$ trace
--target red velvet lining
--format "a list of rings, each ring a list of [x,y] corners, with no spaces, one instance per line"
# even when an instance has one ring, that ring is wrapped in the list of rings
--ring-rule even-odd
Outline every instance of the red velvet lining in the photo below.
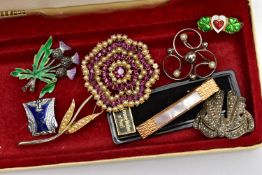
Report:
[[[229,148],[243,146],[248,146],[261,143],[262,120],[261,116],[262,108],[257,65],[248,2],[244,0],[233,0],[229,1],[211,0],[193,1],[172,0],[169,4],[150,9],[129,10],[103,14],[92,14],[62,18],[51,18],[35,16],[13,19],[1,20],[0,45],[0,66],[1,74],[0,79],[2,84],[0,88],[1,94],[0,147],[0,168],[22,167],[71,162],[86,161],[136,156],[150,155],[219,148]],[[239,33],[232,35],[224,33],[216,34],[215,32],[203,33],[204,39],[209,42],[209,49],[213,51],[218,58],[218,71],[231,69],[235,71],[242,95],[247,98],[247,109],[254,115],[256,124],[255,131],[236,140],[220,139],[207,139],[200,133],[193,129],[189,129],[122,145],[114,145],[112,140],[105,114],[75,134],[66,136],[51,143],[26,147],[18,147],[17,143],[22,140],[31,140],[32,138],[27,128],[27,120],[21,103],[37,99],[38,93],[33,94],[23,93],[20,88],[26,83],[8,75],[16,67],[29,68],[32,63],[33,56],[51,34],[58,45],[60,39],[64,41],[78,51],[81,57],[85,56],[96,43],[108,38],[113,33],[125,33],[131,38],[142,41],[148,45],[155,60],[160,64],[166,53],[166,49],[172,46],[173,35],[181,29],[188,27],[196,27],[196,21],[203,15],[223,14],[229,16],[236,17],[244,22],[244,28]],[[67,80],[61,80],[58,84],[54,93],[47,96],[56,98],[56,115],[59,122],[74,97],[78,106],[89,94],[83,86],[84,83],[79,66],[77,79],[73,81]],[[154,87],[172,83],[161,71],[161,77]],[[90,113],[95,102],[91,102],[81,114],[83,116]]]

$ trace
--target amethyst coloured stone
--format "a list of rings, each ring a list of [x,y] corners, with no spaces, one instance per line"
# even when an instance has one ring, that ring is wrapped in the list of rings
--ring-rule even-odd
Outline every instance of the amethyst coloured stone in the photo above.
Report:
[[[104,56],[107,52],[105,48],[104,47],[101,51],[101,52]]]
[[[95,61],[98,61],[99,59],[99,57],[97,55],[95,58]]]
[[[109,46],[108,49],[108,51],[112,52],[111,51],[113,50],[112,46]]]

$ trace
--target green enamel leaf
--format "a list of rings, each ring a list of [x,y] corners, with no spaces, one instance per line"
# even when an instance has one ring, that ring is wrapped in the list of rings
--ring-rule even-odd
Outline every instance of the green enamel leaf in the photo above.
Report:
[[[41,69],[48,63],[50,54],[52,53],[51,49],[52,43],[52,37],[50,36],[46,43],[40,47],[40,48],[37,54],[35,55],[34,60],[33,67],[33,71],[36,72],[36,71]]]
[[[57,82],[57,78],[50,75],[44,75],[46,76],[42,76],[38,78],[40,80],[48,84],[55,82]]]
[[[56,79],[56,74],[50,73],[43,73],[42,77],[52,79],[52,80]]]
[[[24,79],[29,79],[33,76],[26,74],[20,74],[18,78],[21,80]]]
[[[56,75],[52,73],[49,73],[43,72],[39,78],[40,80],[45,82],[49,84],[49,83],[54,82],[58,81],[57,80]]]
[[[242,27],[242,23],[239,22],[237,18],[229,18],[228,20],[228,24],[225,30],[226,32],[232,34],[240,31]]]
[[[42,77],[47,77],[51,79],[52,79],[56,78],[56,74],[55,73],[51,73],[45,70],[37,72],[37,74],[35,74],[35,77],[39,79]]]
[[[38,79],[41,80],[41,81],[46,83],[49,84],[54,82],[55,81],[48,79],[50,78],[45,78],[42,77]]]
[[[52,93],[54,91],[56,84],[56,82],[55,82],[48,84],[44,87],[40,93],[39,99],[40,98],[41,98],[47,93]]]
[[[202,17],[202,19],[201,17],[197,23],[198,24],[198,28],[204,32],[207,32],[211,30],[211,25],[210,24],[211,20],[210,17]]]
[[[39,69],[41,69],[49,62],[50,58],[51,57],[49,57],[52,52],[50,51],[52,50],[47,50],[44,55],[42,59],[40,64],[39,65]]]
[[[10,74],[11,76],[18,77],[20,79],[29,79],[33,77],[32,71],[28,69],[24,70],[26,69],[18,68],[16,68],[14,72],[13,70]]]
[[[11,76],[18,77],[21,73],[25,71],[24,69],[20,68],[16,68],[14,72],[13,70],[10,74]]]

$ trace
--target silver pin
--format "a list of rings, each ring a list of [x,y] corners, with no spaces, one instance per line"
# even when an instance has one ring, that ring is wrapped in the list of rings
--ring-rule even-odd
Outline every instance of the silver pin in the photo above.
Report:
[[[217,65],[217,59],[213,53],[207,49],[208,45],[208,43],[203,41],[201,34],[196,30],[191,28],[187,28],[179,31],[175,36],[173,40],[173,48],[169,48],[168,51],[168,56],[163,59],[163,70],[167,77],[174,80],[183,80],[187,78],[191,78],[189,79],[194,80],[197,78],[206,78],[210,76],[215,72]],[[172,73],[172,74],[167,72],[166,67],[166,61],[171,58],[172,58],[178,61],[178,66]],[[197,46],[195,46],[191,45],[188,41],[189,35],[188,37],[188,32],[192,32],[198,36],[199,42]],[[186,54],[181,54],[177,49],[177,45],[178,39],[179,38],[183,45],[188,49],[190,50],[185,53]],[[208,73],[207,73],[203,75],[202,76],[198,70],[198,68],[205,66],[209,69]],[[188,72],[189,73],[183,74],[182,70],[185,65],[188,65],[190,68]],[[204,53],[209,55],[209,57],[205,57]]]

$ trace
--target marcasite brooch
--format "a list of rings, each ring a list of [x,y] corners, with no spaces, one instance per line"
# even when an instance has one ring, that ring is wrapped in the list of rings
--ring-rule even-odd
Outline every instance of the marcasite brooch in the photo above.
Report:
[[[254,129],[254,121],[252,115],[245,109],[246,105],[245,102],[245,98],[237,96],[233,90],[229,91],[227,95],[227,112],[225,117],[225,112],[223,109],[224,93],[221,89],[220,91],[206,101],[203,108],[199,113],[196,118],[193,125],[194,128],[200,130],[205,136],[209,138],[222,137],[226,137],[230,139],[234,139],[238,138],[246,133],[252,132]]]

